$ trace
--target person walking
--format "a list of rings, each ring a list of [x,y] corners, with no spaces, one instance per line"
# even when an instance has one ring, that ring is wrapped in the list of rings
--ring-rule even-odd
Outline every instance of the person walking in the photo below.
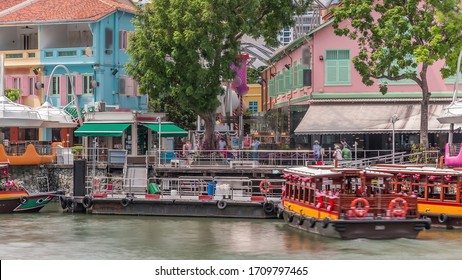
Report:
[[[338,161],[343,159],[342,154],[342,149],[341,151],[340,146],[339,144],[335,144],[334,147],[335,151],[334,149],[333,156],[334,160],[337,160]]]

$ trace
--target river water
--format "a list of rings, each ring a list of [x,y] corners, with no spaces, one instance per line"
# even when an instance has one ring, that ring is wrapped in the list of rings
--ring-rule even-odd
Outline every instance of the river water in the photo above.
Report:
[[[56,202],[44,207],[40,213],[28,214],[8,214],[0,216],[0,260],[55,260],[59,259],[74,260],[104,259],[115,260],[172,260],[176,259],[203,260],[215,259],[220,260],[266,259],[283,260],[288,259],[311,260],[361,260],[365,259],[374,260],[420,260],[447,259],[462,260],[462,230],[447,230],[433,229],[422,232],[416,240],[403,239],[382,241],[361,239],[346,241],[312,235],[286,226],[282,220],[253,220],[127,216],[108,216],[62,213]]]

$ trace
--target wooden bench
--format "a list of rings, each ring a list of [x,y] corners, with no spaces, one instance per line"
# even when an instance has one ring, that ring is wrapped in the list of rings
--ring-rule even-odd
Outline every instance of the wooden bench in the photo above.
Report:
[[[234,168],[236,165],[239,166],[243,167],[245,166],[254,168],[258,166],[259,164],[259,162],[258,161],[248,160],[247,161],[243,160],[231,160],[230,163],[230,168]]]

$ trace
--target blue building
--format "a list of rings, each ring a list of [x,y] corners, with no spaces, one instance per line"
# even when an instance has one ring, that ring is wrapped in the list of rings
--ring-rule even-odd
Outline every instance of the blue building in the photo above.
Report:
[[[90,111],[129,111],[146,112],[148,107],[148,98],[138,94],[136,82],[125,73],[124,66],[128,59],[127,51],[130,36],[134,31],[132,20],[136,13],[136,5],[130,0],[1,0],[0,7],[0,53],[5,56],[6,88],[19,89],[21,93],[18,102],[33,107],[40,106],[47,99],[53,106],[64,107],[70,111],[74,110],[72,89],[74,88],[80,108]],[[66,136],[73,133],[65,129],[41,129],[37,132],[17,131],[10,129],[8,137],[13,140],[40,140],[49,141],[57,139],[67,141]]]

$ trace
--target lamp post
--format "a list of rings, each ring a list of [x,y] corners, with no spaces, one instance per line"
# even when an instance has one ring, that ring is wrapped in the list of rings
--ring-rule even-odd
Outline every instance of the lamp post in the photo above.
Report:
[[[158,166],[160,166],[161,162],[161,117],[159,116],[155,119],[157,119],[158,125]]]
[[[399,119],[397,115],[398,114],[394,114],[391,118],[392,126],[392,162],[394,165],[395,161],[395,122]]]
[[[54,67],[50,75],[50,81],[49,81],[46,93],[46,100],[44,101],[48,101],[49,97],[49,94],[51,86],[53,76],[55,71],[59,68],[63,68],[66,72],[69,80],[72,81],[71,76],[71,74],[69,70],[66,66],[59,64]],[[82,125],[82,118],[78,101],[75,91],[75,87],[74,83],[71,83],[71,89],[74,100],[74,104],[76,108],[78,119],[79,125]]]

